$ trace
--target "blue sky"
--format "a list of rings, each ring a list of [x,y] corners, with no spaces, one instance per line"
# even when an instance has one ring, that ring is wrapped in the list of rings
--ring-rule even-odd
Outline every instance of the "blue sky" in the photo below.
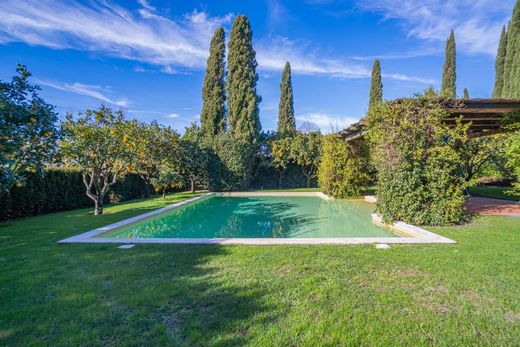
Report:
[[[279,0],[237,1],[141,0],[57,1],[1,0],[0,5],[0,79],[7,80],[13,75],[17,63],[24,63],[32,72],[34,81],[42,86],[42,94],[62,115],[103,104],[126,111],[128,117],[170,125],[182,132],[184,127],[199,119],[202,83],[210,38],[215,28],[223,25],[228,39],[233,18],[240,14],[247,15],[252,25],[254,47],[257,53],[259,79],[258,90],[263,99],[260,105],[260,115],[263,129],[275,129],[276,125],[281,70],[286,60],[292,64],[297,125],[312,121],[325,132],[345,126],[363,116],[367,108],[371,66],[375,58],[381,58],[385,99],[410,96],[431,86],[440,89],[445,39],[451,29],[455,30],[458,53],[458,94],[467,86],[472,97],[489,97],[492,92],[494,77],[494,61],[501,28],[510,18],[514,0],[321,0],[289,1]]]

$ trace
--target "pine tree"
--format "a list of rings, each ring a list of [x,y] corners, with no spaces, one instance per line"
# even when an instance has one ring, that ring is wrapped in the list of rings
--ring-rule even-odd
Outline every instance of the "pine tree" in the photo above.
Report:
[[[291,74],[291,70],[289,62],[286,62],[282,75],[282,78],[280,86],[280,97],[279,108],[278,125],[277,129],[278,133],[282,135],[287,134],[294,133],[296,130],[294,111],[293,94]]]
[[[501,98],[502,96],[504,84],[504,71],[507,48],[507,36],[508,36],[505,25],[503,27],[497,53],[495,66],[496,72],[495,82],[493,94],[493,98]]]
[[[467,88],[464,88],[463,97],[463,99],[470,99],[469,92]]]
[[[255,57],[256,54],[252,46],[252,32],[249,21],[246,16],[237,16],[234,21],[228,45],[228,72],[226,84],[228,113],[228,124],[231,134],[236,138],[247,140],[252,143],[257,143],[259,137],[260,125],[258,105],[261,99],[256,92],[256,85],[258,78],[256,71],[257,63]]]
[[[507,37],[507,43],[505,63],[504,74],[504,84],[502,93],[502,97],[507,98],[516,98],[520,97],[520,87],[518,79],[520,78],[520,1],[517,0],[513,11],[512,18],[509,25]]]
[[[255,52],[252,45],[252,31],[247,16],[236,16],[232,28],[228,45],[228,54],[227,61],[228,71],[226,84],[227,98],[227,115],[228,135],[233,142],[233,150],[236,154],[228,168],[235,178],[235,185],[237,189],[248,189],[253,173],[254,159],[259,145],[260,129],[261,129],[258,105],[261,100],[256,91],[256,85],[258,78],[256,71],[257,63],[255,57]]]
[[[370,94],[369,101],[369,111],[374,105],[382,103],[383,99],[383,87],[381,73],[381,68],[379,60],[375,60],[373,66],[371,78]]]
[[[201,124],[203,133],[208,136],[213,136],[224,131],[225,125],[225,87],[224,83],[225,67],[224,56],[225,58],[225,36],[224,29],[221,27],[215,31],[210,44],[210,53],[207,62],[206,74],[202,91],[203,104],[201,114]]]
[[[445,63],[443,67],[443,74],[441,92],[441,96],[448,98],[455,98],[457,94],[456,93],[456,46],[454,34],[453,29],[446,43],[446,54]]]

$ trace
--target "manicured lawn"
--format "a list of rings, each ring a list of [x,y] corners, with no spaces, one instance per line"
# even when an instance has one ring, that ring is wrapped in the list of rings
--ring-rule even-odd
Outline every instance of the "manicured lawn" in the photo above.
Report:
[[[474,196],[494,198],[501,199],[513,200],[518,201],[520,200],[520,196],[507,194],[506,191],[510,190],[511,188],[495,186],[476,186],[469,189],[471,195]]]
[[[394,246],[386,250],[377,250],[373,245],[353,246],[229,246],[139,245],[129,250],[118,249],[116,245],[79,244],[57,245],[57,240],[193,196],[185,193],[168,196],[166,201],[159,199],[114,205],[106,208],[106,215],[95,217],[87,214],[90,210],[79,210],[23,219],[0,224],[0,345],[245,345],[356,345],[379,346],[402,345],[492,345],[496,346],[517,345],[520,337],[520,217],[484,217],[462,227],[434,228],[435,232],[459,241],[457,245],[428,245]]]

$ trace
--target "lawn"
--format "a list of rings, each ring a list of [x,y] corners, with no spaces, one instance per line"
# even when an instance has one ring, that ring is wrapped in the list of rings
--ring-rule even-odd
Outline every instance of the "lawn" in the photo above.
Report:
[[[491,186],[476,186],[469,188],[470,193],[472,196],[483,197],[512,200],[518,201],[520,200],[520,196],[507,194],[506,192],[512,189],[507,187]]]
[[[482,217],[463,227],[433,228],[435,232],[458,241],[457,245],[398,245],[386,250],[375,249],[373,245],[346,246],[256,246],[136,245],[133,249],[123,250],[112,244],[56,244],[58,240],[193,196],[188,192],[155,199],[117,204],[107,207],[105,215],[94,217],[85,209],[28,218],[0,224],[0,345],[250,345],[357,345],[378,346],[401,345],[516,345],[520,337],[520,217]]]

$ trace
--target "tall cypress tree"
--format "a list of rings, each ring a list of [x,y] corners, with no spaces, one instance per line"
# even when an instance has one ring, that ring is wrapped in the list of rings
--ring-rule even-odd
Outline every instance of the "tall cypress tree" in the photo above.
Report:
[[[258,105],[261,99],[257,94],[256,89],[256,85],[258,78],[256,71],[257,63],[255,57],[256,54],[252,45],[252,32],[249,21],[246,16],[237,16],[234,21],[228,45],[228,72],[226,84],[228,113],[228,122],[229,130],[234,137],[246,140],[251,143],[256,144],[258,140],[261,126],[260,125]]]
[[[470,98],[468,89],[466,88],[464,88],[463,95],[463,99],[468,99]]]
[[[232,28],[228,45],[228,54],[227,61],[228,71],[226,84],[227,98],[227,116],[228,134],[232,144],[232,150],[235,154],[226,165],[235,178],[234,187],[240,189],[248,188],[253,175],[254,159],[259,145],[260,129],[261,129],[258,105],[261,100],[256,91],[256,85],[258,78],[256,71],[257,63],[255,57],[255,52],[252,45],[252,31],[247,16],[236,16]]]
[[[448,98],[455,98],[457,94],[456,93],[456,46],[454,34],[453,29],[446,43],[446,53],[445,62],[443,68],[443,72],[441,92],[441,96]]]
[[[498,98],[502,97],[503,90],[504,84],[504,73],[505,63],[507,48],[507,36],[508,36],[505,25],[504,25],[502,30],[499,44],[497,53],[495,66],[496,72],[494,89],[493,94],[493,98]]]
[[[224,83],[225,67],[224,56],[225,58],[225,36],[224,29],[221,27],[215,31],[210,44],[210,53],[207,61],[207,65],[202,94],[203,102],[201,114],[201,123],[203,134],[210,136],[215,135],[224,131],[225,125],[225,87]]]
[[[282,79],[280,85],[280,95],[279,110],[277,132],[282,135],[292,133],[296,131],[295,117],[294,114],[293,91],[292,87],[291,70],[289,62],[286,62],[282,75]]]
[[[382,103],[383,99],[383,87],[381,73],[381,68],[379,60],[375,60],[373,66],[371,78],[370,94],[369,99],[369,111],[377,104]]]
[[[504,75],[504,84],[502,93],[502,97],[507,98],[516,98],[520,97],[520,87],[518,79],[520,78],[520,1],[517,0],[513,12],[508,31]]]

